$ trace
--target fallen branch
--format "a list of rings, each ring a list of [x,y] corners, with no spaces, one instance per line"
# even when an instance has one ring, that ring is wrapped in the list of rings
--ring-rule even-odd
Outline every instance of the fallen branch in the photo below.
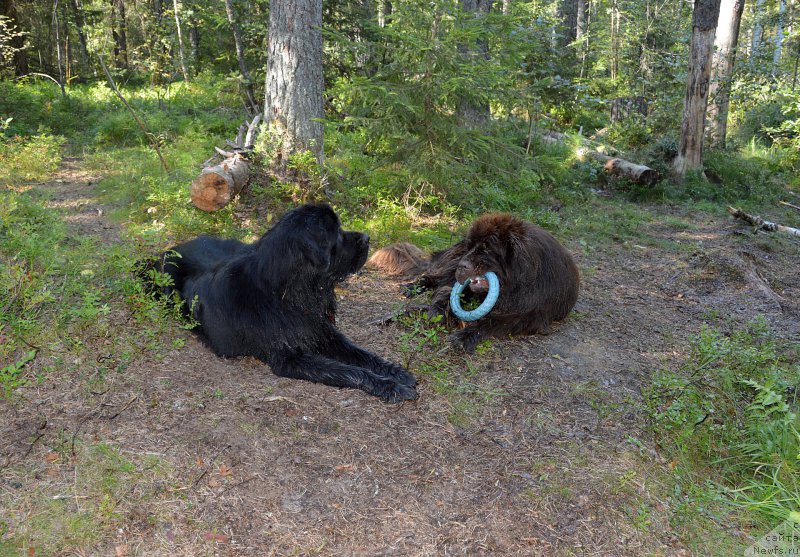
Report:
[[[775,231],[787,233],[796,236],[800,236],[800,229],[785,226],[768,221],[766,221],[759,216],[753,216],[748,214],[737,208],[732,207],[728,207],[727,210],[733,217],[745,221],[757,230],[763,230],[771,232],[775,232]]]
[[[235,196],[239,194],[249,179],[250,174],[248,157],[252,152],[262,115],[257,114],[251,122],[240,125],[235,141],[227,141],[229,149],[215,148],[217,154],[204,163],[204,167],[200,174],[192,183],[190,193],[192,202],[197,208],[207,212],[217,211],[229,203]],[[215,163],[219,155],[221,162]]]
[[[795,205],[784,201],[779,201],[780,204],[786,206],[787,206],[798,211],[800,211],[800,206]]]

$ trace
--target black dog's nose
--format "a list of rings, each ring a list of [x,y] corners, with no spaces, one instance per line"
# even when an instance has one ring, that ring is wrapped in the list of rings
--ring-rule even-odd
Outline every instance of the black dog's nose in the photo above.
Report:
[[[361,240],[362,243],[368,245],[370,240],[370,238],[368,234],[364,233],[362,233]]]

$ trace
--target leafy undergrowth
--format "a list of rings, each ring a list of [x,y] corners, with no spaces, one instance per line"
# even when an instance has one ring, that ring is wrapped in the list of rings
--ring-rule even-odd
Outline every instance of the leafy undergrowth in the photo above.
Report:
[[[662,369],[656,372],[647,399],[656,440],[671,460],[671,467],[677,480],[675,498],[686,513],[699,512],[709,518],[724,521],[732,514],[738,516],[743,524],[763,527],[797,519],[800,506],[800,451],[798,381],[800,377],[800,344],[779,340],[761,318],[728,333],[706,326],[691,340],[689,356],[677,370]],[[681,522],[681,514],[676,514],[676,522]]]

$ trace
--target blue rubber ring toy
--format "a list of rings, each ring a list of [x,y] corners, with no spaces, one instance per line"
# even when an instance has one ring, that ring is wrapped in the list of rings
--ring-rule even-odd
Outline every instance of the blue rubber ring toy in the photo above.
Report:
[[[489,284],[489,289],[485,299],[480,306],[470,311],[466,311],[462,309],[460,299],[461,294],[470,281],[468,278],[464,284],[456,282],[451,290],[450,301],[451,309],[454,315],[459,319],[463,321],[475,321],[487,315],[494,307],[499,297],[500,291],[500,286],[498,278],[494,272],[489,271],[484,274]]]

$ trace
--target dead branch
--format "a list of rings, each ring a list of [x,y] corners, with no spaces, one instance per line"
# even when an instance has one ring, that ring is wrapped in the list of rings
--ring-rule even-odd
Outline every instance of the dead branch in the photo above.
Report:
[[[787,206],[798,211],[800,211],[800,206],[794,205],[790,203],[783,201],[779,201],[780,204],[786,206]]]
[[[796,236],[800,236],[800,229],[790,227],[767,221],[758,216],[753,216],[748,214],[737,208],[732,207],[728,207],[727,210],[733,217],[744,221],[752,226],[757,230],[764,230],[770,232],[775,232],[775,231],[787,233]]]

